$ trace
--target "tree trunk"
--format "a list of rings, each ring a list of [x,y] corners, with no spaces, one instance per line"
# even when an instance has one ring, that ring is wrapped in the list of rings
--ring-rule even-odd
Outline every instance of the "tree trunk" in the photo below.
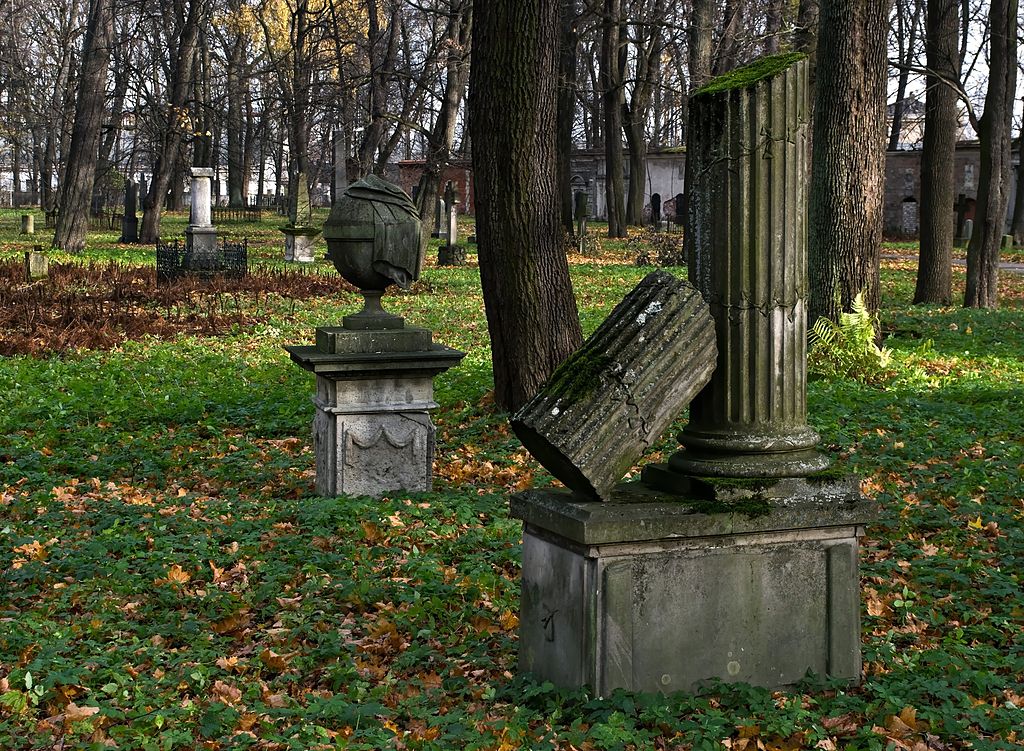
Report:
[[[247,180],[247,175],[244,169],[244,153],[246,126],[243,116],[243,111],[246,101],[249,97],[248,80],[243,69],[245,44],[243,36],[239,34],[231,48],[226,65],[227,101],[227,120],[225,126],[227,137],[227,162],[228,204],[232,207],[240,207],[244,205],[245,184]]]
[[[180,119],[192,89],[191,83],[195,50],[198,43],[202,3],[190,3],[187,12],[183,17],[177,52],[172,71],[172,82],[166,115],[167,119],[153,166],[153,172],[148,194],[144,203],[139,242],[145,244],[155,243],[160,238],[160,225],[164,204],[174,176],[178,174],[183,130]],[[175,192],[180,195],[180,180],[175,180]]]
[[[928,0],[925,38],[928,75],[926,81],[926,106],[924,140],[921,161],[920,248],[914,303],[936,303],[947,305],[951,303],[951,272],[955,217],[952,209],[955,198],[954,171],[955,149],[958,125],[958,95],[952,84],[960,79],[958,41],[958,0]]]
[[[688,32],[688,48],[689,90],[692,92],[707,83],[711,76],[712,46],[713,14],[715,6],[713,0],[693,0],[693,6],[689,22]]]
[[[979,120],[980,167],[974,231],[967,252],[967,280],[964,302],[965,307],[994,308],[998,306],[998,269],[1000,249],[1007,211],[1011,174],[1011,142],[1010,137],[1016,81],[1018,0],[992,0],[989,18],[990,35],[989,76],[984,112]]]
[[[1011,225],[1011,232],[1014,237],[1014,244],[1018,246],[1024,245],[1024,159],[1022,159],[1016,168],[1015,179],[1015,197]],[[1021,145],[1024,141],[1018,134],[1018,153],[1021,154]]]
[[[908,83],[911,64],[914,58],[923,4],[923,0],[913,0],[912,16],[909,20],[909,35],[905,37],[904,30],[906,23],[902,7],[904,0],[896,0],[901,4],[897,11],[897,16],[899,28],[897,35],[898,43],[900,47],[899,61],[901,65],[897,84],[896,99],[894,103],[893,116],[887,149],[891,151],[899,147],[904,112],[906,105],[906,91]]]
[[[576,229],[573,214],[574,204],[571,165],[577,89],[578,39],[576,24],[578,13],[576,0],[560,0],[559,77],[557,128],[558,146],[557,150],[558,172],[562,228],[571,237]]]
[[[622,115],[624,99],[622,63],[622,11],[621,0],[604,0],[603,38],[601,52],[601,83],[604,115],[605,177],[606,210],[608,222],[608,237],[613,238],[626,237],[624,195],[624,171]]]
[[[793,43],[795,49],[808,55],[812,66],[812,80],[813,78],[813,68],[816,61],[816,56],[818,41],[819,0],[799,0],[797,22],[794,32]]]
[[[458,113],[469,75],[470,49],[472,34],[472,9],[471,0],[467,0],[460,7],[453,7],[448,32],[449,40],[446,81],[441,107],[432,131],[427,137],[424,170],[419,180],[416,196],[416,202],[421,221],[422,240],[425,245],[434,226],[434,214],[439,193],[442,174],[451,161],[451,153],[454,142]],[[464,205],[468,204],[467,197],[463,196]]]
[[[106,77],[113,35],[114,0],[94,0],[91,7],[83,55],[82,72],[67,167],[59,189],[59,209],[52,246],[70,252],[79,252],[84,249],[86,232],[88,227],[88,211],[91,201],[104,108]]]
[[[820,7],[819,38],[813,123],[813,160],[809,208],[809,325],[822,315],[838,322],[840,312],[850,310],[855,297],[862,292],[869,311],[877,311],[880,298],[879,273],[884,185],[888,2],[875,0],[824,0]]]
[[[468,110],[473,152],[478,246],[482,286],[491,342],[496,404],[505,409],[516,409],[533,396],[554,370],[583,340],[566,257],[562,247],[556,158],[557,63],[559,0],[474,0],[474,32]]]

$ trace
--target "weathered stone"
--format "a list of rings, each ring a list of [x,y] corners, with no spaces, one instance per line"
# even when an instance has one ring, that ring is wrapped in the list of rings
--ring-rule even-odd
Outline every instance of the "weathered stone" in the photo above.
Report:
[[[716,360],[714,325],[706,304],[692,286],[661,270],[650,274],[620,302],[582,347],[561,365],[541,391],[512,417],[512,429],[535,458],[567,486],[586,496],[604,497],[710,379]]]
[[[35,233],[34,228],[34,215],[30,214],[23,214],[21,217],[21,234],[28,234],[30,235]]]
[[[122,243],[138,243],[138,235],[137,199],[138,187],[133,181],[127,180],[125,190],[124,210],[122,216],[122,232],[118,242]]]
[[[37,245],[34,250],[25,252],[25,272],[27,281],[33,281],[48,277],[48,257],[42,250],[42,245]]]
[[[319,352],[341,354],[354,353],[426,351],[432,348],[432,332],[428,329],[408,325],[401,328],[370,330],[354,330],[343,327],[317,327],[316,332],[316,347]]]
[[[189,271],[204,272],[217,271],[220,267],[221,261],[217,246],[217,237],[216,228],[212,225],[211,180],[214,173],[213,169],[208,167],[191,167],[191,196],[190,221],[185,231],[186,239],[186,247],[182,266]]]
[[[447,223],[444,219],[448,216],[445,202],[442,198],[438,198],[435,205],[434,228],[431,234],[431,238],[437,238],[443,241],[447,240]]]
[[[973,226],[974,224],[973,219],[968,218],[963,221],[960,243],[963,246],[968,245],[973,235]]]
[[[448,181],[445,191],[445,203],[447,207],[447,246],[450,248],[458,246],[458,227],[457,223],[458,213],[458,198],[453,184]]]
[[[651,197],[651,223],[656,228],[660,227],[661,221],[661,211],[662,207],[660,194],[654,193]]]
[[[465,248],[455,245],[443,245],[438,248],[438,255],[437,266],[465,266],[467,263],[467,252]]]
[[[1002,236],[1001,248],[1008,251],[1013,250],[1014,246],[1014,236],[1011,234],[1006,234]]]
[[[686,450],[671,457],[670,466],[683,474],[756,477],[807,475],[825,468],[829,461],[814,449],[820,437],[806,422],[807,196],[810,109],[807,60],[792,54],[767,58],[714,81],[691,98],[687,167],[688,223],[685,239],[690,278],[710,304],[716,324],[719,361],[709,385],[690,405],[690,421],[679,438]]]
[[[308,263],[315,261],[315,241],[321,230],[312,224],[312,211],[306,175],[300,172],[296,177],[296,188],[290,197],[289,214],[289,223],[280,229],[285,239],[284,260]]]
[[[857,541],[873,511],[857,494],[855,481],[807,479],[803,483],[798,500],[768,505],[759,515],[745,514],[742,507],[707,514],[707,502],[690,502],[673,495],[659,494],[632,483],[618,486],[609,503],[586,502],[556,490],[527,491],[512,497],[511,514],[524,520],[523,583],[520,617],[520,670],[563,687],[591,686],[601,696],[618,688],[650,692],[695,691],[710,678],[782,689],[811,673],[856,684],[860,671]]]

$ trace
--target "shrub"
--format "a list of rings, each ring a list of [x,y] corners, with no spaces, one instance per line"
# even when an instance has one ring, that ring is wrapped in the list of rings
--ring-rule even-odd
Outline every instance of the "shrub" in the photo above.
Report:
[[[829,379],[838,378],[849,378],[863,382],[876,382],[888,377],[892,353],[888,348],[878,346],[875,341],[877,320],[868,310],[860,292],[853,301],[852,312],[842,313],[838,323],[824,317],[818,318],[809,333],[808,371],[814,375]]]

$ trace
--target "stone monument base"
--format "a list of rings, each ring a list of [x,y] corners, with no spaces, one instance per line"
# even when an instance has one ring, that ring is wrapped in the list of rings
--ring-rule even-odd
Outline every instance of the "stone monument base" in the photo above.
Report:
[[[379,331],[355,332],[337,328],[324,328],[317,331],[318,347],[286,346],[294,362],[317,375],[313,437],[316,466],[316,492],[322,496],[351,495],[377,495],[394,490],[423,491],[431,490],[435,430],[428,411],[438,406],[433,400],[433,376],[459,363],[464,353],[429,341],[429,331],[422,329],[406,330],[415,338],[426,333],[427,345],[421,351],[388,351],[409,342]]]
[[[319,234],[319,229],[311,233],[291,231],[287,229],[281,229],[285,236],[284,260],[305,263],[313,263],[315,259],[315,245],[316,239]]]
[[[199,226],[190,224],[185,229],[186,245],[183,267],[190,271],[217,271],[220,267],[220,257],[217,246],[217,229],[212,226]]]
[[[601,696],[618,688],[647,692],[694,691],[710,678],[774,688],[790,686],[810,673],[856,683],[861,672],[859,607],[858,540],[873,508],[861,498],[854,479],[806,479],[729,483],[720,480],[696,484],[691,498],[655,491],[639,483],[619,484],[609,502],[587,501],[564,490],[531,490],[512,496],[511,514],[524,522],[519,669],[562,687],[590,686]]]

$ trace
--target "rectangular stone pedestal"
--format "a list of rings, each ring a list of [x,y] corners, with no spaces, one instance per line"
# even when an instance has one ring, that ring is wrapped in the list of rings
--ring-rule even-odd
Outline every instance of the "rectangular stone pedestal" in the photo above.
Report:
[[[284,260],[305,263],[313,263],[315,260],[315,251],[316,235],[290,233],[285,231],[285,241]]]
[[[524,521],[523,575],[520,623],[520,670],[563,687],[589,686],[602,696],[618,688],[648,692],[694,691],[710,678],[776,688],[799,682],[808,672],[857,683],[861,672],[857,542],[872,511],[851,482],[785,481],[800,491],[783,500],[772,499],[767,513],[709,512],[707,500],[691,504],[636,484],[620,485],[609,502],[585,502],[563,490],[534,490],[512,496],[511,513]]]

